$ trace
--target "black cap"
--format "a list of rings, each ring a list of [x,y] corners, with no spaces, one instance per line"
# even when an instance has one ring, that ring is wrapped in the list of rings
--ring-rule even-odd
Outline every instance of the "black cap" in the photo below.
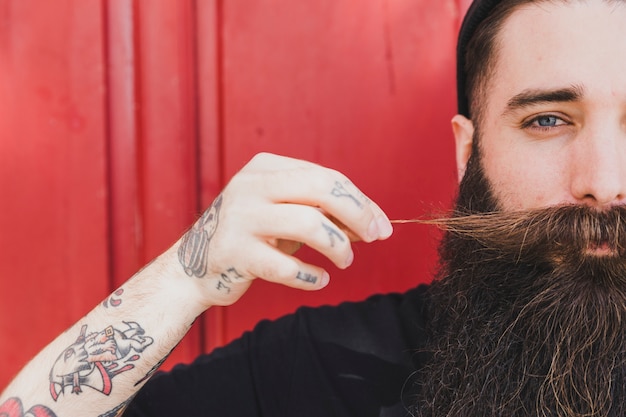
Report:
[[[457,46],[457,97],[458,113],[470,118],[470,108],[466,90],[465,53],[469,42],[480,23],[487,18],[492,11],[502,0],[474,0],[464,18],[459,34]]]

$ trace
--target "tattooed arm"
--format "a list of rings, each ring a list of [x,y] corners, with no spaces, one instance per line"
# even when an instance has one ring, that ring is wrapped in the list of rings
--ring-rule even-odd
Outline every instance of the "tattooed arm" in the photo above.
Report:
[[[370,242],[391,235],[391,225],[381,209],[367,198],[342,174],[307,162],[261,153],[234,177],[222,193],[180,240],[138,273],[92,311],[40,352],[22,371],[0,397],[0,416],[73,417],[121,415],[126,404],[164,360],[188,330],[197,316],[212,305],[229,305],[238,300],[256,277],[305,290],[316,290],[328,285],[329,274],[318,266],[304,263],[292,255],[303,243],[322,253],[340,268],[347,268],[354,258],[350,242],[358,239]]]
[[[62,334],[36,356],[7,388],[0,399],[0,416],[18,417],[83,416],[115,416],[122,411],[124,405],[184,335],[198,314],[203,311],[203,304],[189,296],[195,289],[181,269],[175,253],[170,249],[142,270],[72,327]]]

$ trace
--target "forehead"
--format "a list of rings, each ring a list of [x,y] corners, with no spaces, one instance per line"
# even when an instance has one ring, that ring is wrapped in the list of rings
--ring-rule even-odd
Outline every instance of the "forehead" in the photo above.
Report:
[[[573,85],[581,87],[585,93],[599,97],[605,94],[626,94],[626,6],[620,1],[588,0],[544,1],[521,6],[508,17],[498,34],[494,75],[488,83],[487,96],[488,113],[498,109],[512,97],[527,89],[549,89],[569,87]]]

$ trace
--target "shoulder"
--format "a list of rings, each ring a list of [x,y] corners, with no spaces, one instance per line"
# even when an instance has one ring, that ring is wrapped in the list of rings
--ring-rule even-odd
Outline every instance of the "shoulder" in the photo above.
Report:
[[[256,327],[228,345],[201,356],[192,365],[179,365],[169,372],[156,375],[146,386],[133,403],[129,415],[203,415],[212,414],[228,416],[321,415],[347,415],[339,410],[360,410],[359,415],[386,407],[398,407],[402,409],[400,396],[404,385],[413,370],[412,357],[424,338],[422,320],[426,285],[403,293],[376,295],[359,302],[347,302],[334,306],[304,307],[291,314],[277,320],[260,322]]]
[[[424,314],[427,285],[422,285],[402,293],[378,294],[358,302],[345,302],[334,306],[304,307],[298,309],[295,313],[273,321],[267,320],[260,322],[249,336],[259,344],[265,342],[274,344],[281,339],[290,343],[298,339],[306,339],[308,343],[325,344],[330,343],[344,347],[352,351],[362,351],[375,354],[382,357],[397,358],[399,350],[406,351],[416,351],[424,341]]]

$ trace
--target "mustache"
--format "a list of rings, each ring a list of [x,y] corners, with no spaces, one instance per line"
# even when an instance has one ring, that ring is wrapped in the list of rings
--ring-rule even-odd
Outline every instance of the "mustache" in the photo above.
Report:
[[[625,416],[626,410],[623,388],[626,384],[626,260],[624,256],[626,208],[618,206],[603,210],[577,205],[562,205],[537,210],[479,213],[458,209],[449,216],[419,222],[440,226],[445,232],[441,252],[444,256],[440,278],[430,286],[430,306],[427,314],[430,337],[428,348],[430,360],[420,374],[415,414],[421,416]],[[612,248],[607,256],[599,256],[588,249]]]
[[[616,206],[603,210],[581,205],[561,205],[541,209],[513,211],[500,211],[483,213],[467,212],[456,209],[450,216],[423,220],[419,223],[437,226],[446,232],[462,238],[475,240],[487,249],[491,249],[500,253],[513,255],[520,259],[531,257],[535,259],[543,258],[550,260],[581,256],[593,249],[606,249],[614,257],[623,257],[626,253],[626,206]]]

